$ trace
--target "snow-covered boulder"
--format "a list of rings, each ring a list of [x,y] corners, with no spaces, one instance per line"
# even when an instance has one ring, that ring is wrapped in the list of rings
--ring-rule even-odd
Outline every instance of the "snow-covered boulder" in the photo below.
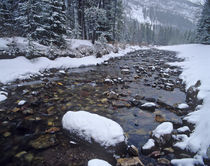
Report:
[[[107,162],[103,160],[97,159],[93,159],[88,161],[88,166],[113,166],[111,165]]]
[[[170,142],[170,141],[172,137],[173,128],[173,124],[170,122],[164,122],[162,123],[158,126],[157,127],[154,131],[153,129],[152,135],[155,140],[159,145],[163,145],[169,142]]]
[[[106,147],[105,148],[118,146],[121,143],[125,143],[126,138],[125,138],[123,130],[119,124],[112,120],[105,117],[100,116],[96,114],[88,113],[90,112],[81,111],[75,112],[69,111],[63,116],[62,121],[63,128],[67,130],[70,134],[75,136],[84,141],[90,143],[94,143],[98,144],[102,147]]]

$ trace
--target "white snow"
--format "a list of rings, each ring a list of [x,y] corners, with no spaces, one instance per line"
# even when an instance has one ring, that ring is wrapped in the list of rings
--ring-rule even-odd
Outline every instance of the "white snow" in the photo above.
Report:
[[[193,158],[187,158],[179,159],[175,159],[171,160],[171,164],[175,166],[194,166],[196,164],[204,164],[201,157],[199,156],[195,156],[195,158],[191,159]]]
[[[184,126],[179,128],[176,130],[180,133],[188,131],[190,131],[189,127],[188,126]]]
[[[96,58],[95,56],[89,56],[81,58],[60,57],[54,60],[51,60],[47,58],[43,57],[38,58],[31,60],[29,60],[22,56],[23,57],[19,57],[12,59],[4,59],[0,60],[0,82],[5,83],[12,81],[16,79],[22,79],[27,78],[32,74],[40,74],[40,71],[42,71],[46,69],[55,68],[63,68],[63,69],[67,68],[71,68],[78,67],[82,65],[86,66],[91,65],[95,65],[100,64],[107,60],[111,58],[123,56],[132,51],[145,48],[146,47],[130,46],[124,50],[120,49],[119,53],[111,53],[100,58]]]
[[[24,100],[22,100],[18,102],[18,105],[21,106],[25,104],[27,102]]]
[[[77,48],[82,45],[85,46],[92,46],[94,45],[90,42],[92,41],[86,40],[80,40],[76,39],[72,39],[70,40],[71,46],[72,50],[73,49]]]
[[[172,63],[171,65],[179,66],[183,68],[183,72],[180,77],[185,81],[187,89],[194,84],[199,80],[201,81],[201,85],[199,89],[198,97],[203,99],[204,101],[202,106],[197,107],[197,110],[187,115],[184,119],[190,122],[195,124],[195,128],[194,132],[190,136],[190,137],[179,144],[183,148],[191,151],[197,154],[193,159],[186,160],[194,163],[199,162],[202,164],[202,160],[200,160],[201,157],[205,157],[207,150],[210,145],[210,76],[208,72],[210,71],[210,45],[192,44],[188,45],[184,45],[170,46],[160,47],[160,49],[169,50],[178,52],[177,56],[181,58],[185,58],[185,61],[180,63]],[[182,163],[183,160],[176,160],[176,162]],[[200,155],[199,160],[196,157]],[[179,164],[181,166],[185,164]]]
[[[97,159],[93,159],[88,161],[88,166],[111,166],[109,163],[103,160]]]
[[[123,130],[119,124],[110,119],[94,114],[88,112],[82,111],[75,112],[69,111],[63,116],[62,121],[63,128],[66,129],[71,133],[73,133],[91,143],[92,138],[95,142],[96,142],[105,147],[114,146],[117,144],[125,141],[125,138]]]
[[[160,138],[162,136],[167,134],[171,134],[173,130],[173,124],[170,122],[164,122],[159,125],[157,127],[154,131],[153,129],[152,135],[156,137],[156,138]]]
[[[7,98],[7,92],[3,91],[0,91],[0,102],[6,100]]]
[[[156,104],[152,102],[148,102],[148,103],[143,104],[140,106],[145,107],[156,107]]]
[[[142,148],[142,149],[146,150],[150,149],[155,146],[155,141],[153,139],[149,139]]]
[[[180,109],[184,109],[189,108],[189,105],[185,103],[182,103],[178,105],[179,110]]]

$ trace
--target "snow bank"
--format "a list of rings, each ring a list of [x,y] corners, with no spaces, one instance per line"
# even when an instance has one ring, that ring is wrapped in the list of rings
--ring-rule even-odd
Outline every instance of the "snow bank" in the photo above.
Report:
[[[152,135],[156,137],[156,138],[160,138],[162,136],[167,134],[171,134],[173,130],[173,124],[170,122],[164,122],[159,125],[157,127],[154,131],[153,129]]]
[[[178,52],[177,56],[181,58],[185,58],[185,61],[180,63],[174,63],[170,64],[179,66],[183,68],[183,72],[180,77],[184,80],[188,88],[193,85],[199,80],[201,81],[201,85],[199,88],[199,92],[198,97],[204,99],[203,105],[199,107],[197,111],[190,113],[185,119],[192,123],[195,123],[195,129],[188,139],[184,140],[183,144],[185,149],[191,150],[191,151],[196,153],[200,156],[205,157],[207,149],[210,145],[210,76],[208,72],[210,71],[210,45],[192,44],[190,45],[182,45],[172,46],[160,47],[159,49],[174,51]],[[197,161],[201,162],[199,157],[199,161],[196,157],[190,161],[194,162]],[[185,160],[180,160],[179,163],[182,161],[187,161]],[[185,164],[179,164],[181,166]],[[176,162],[177,164],[177,159]]]
[[[93,159],[89,161],[88,162],[88,166],[111,166],[109,163],[103,160],[97,159]]]
[[[119,53],[111,53],[100,58],[96,58],[95,56],[89,56],[81,58],[79,58],[61,57],[54,60],[51,60],[47,58],[43,57],[38,58],[31,60],[29,60],[24,57],[19,57],[12,59],[6,59],[0,60],[0,82],[5,83],[12,81],[16,79],[22,79],[27,78],[32,74],[38,74],[43,70],[53,68],[71,68],[78,67],[82,65],[86,66],[100,64],[107,60],[111,58],[123,56],[127,54],[129,52],[140,49],[146,49],[135,46],[131,46],[129,47],[128,47],[124,50],[120,50]]]
[[[67,130],[71,133],[75,134],[85,140],[91,143],[92,139],[96,142],[105,147],[114,146],[125,141],[125,138],[123,130],[119,124],[107,118],[94,114],[88,112],[82,111],[75,112],[69,111],[63,116],[62,121],[63,128]]]

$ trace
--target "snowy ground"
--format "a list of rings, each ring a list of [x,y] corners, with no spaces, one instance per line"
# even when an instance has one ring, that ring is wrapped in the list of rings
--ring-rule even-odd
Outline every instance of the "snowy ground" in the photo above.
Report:
[[[111,53],[100,58],[96,58],[95,56],[89,56],[80,58],[60,57],[54,60],[51,60],[45,57],[36,58],[32,60],[29,60],[23,56],[12,59],[4,59],[0,60],[0,82],[5,83],[12,81],[16,79],[22,79],[30,77],[31,74],[40,74],[40,71],[42,71],[46,69],[55,68],[71,68],[78,67],[83,65],[84,66],[100,64],[109,59],[113,57],[118,57],[126,55],[129,52],[140,49],[147,49],[144,47],[133,46],[129,46],[125,49],[120,49],[118,53],[115,53],[111,52]],[[78,42],[73,41],[73,46],[76,47],[78,46]],[[88,45],[89,43],[85,42],[82,42],[83,46],[85,43]],[[2,47],[5,43],[1,43]]]
[[[184,159],[172,160],[172,164],[180,166],[193,165],[197,163],[203,164],[202,157],[206,157],[206,152],[210,145],[210,74],[208,73],[210,70],[210,46],[208,45],[190,44],[192,45],[181,45],[173,46],[159,47],[159,49],[169,50],[178,52],[177,56],[181,58],[185,58],[185,61],[180,63],[174,63],[170,65],[175,65],[183,67],[183,72],[180,77],[185,81],[188,89],[192,85],[193,85],[199,80],[201,81],[201,85],[199,88],[199,92],[198,97],[204,99],[203,105],[198,107],[197,111],[191,113],[184,118],[188,121],[195,124],[195,129],[192,134],[188,137],[182,142],[177,145],[181,148],[189,150],[198,154],[192,159]]]

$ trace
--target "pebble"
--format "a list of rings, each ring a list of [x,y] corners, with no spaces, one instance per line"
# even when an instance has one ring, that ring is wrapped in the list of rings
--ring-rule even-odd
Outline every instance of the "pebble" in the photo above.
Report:
[[[23,151],[18,153],[14,156],[17,158],[20,158],[21,157],[27,153],[26,151]]]

